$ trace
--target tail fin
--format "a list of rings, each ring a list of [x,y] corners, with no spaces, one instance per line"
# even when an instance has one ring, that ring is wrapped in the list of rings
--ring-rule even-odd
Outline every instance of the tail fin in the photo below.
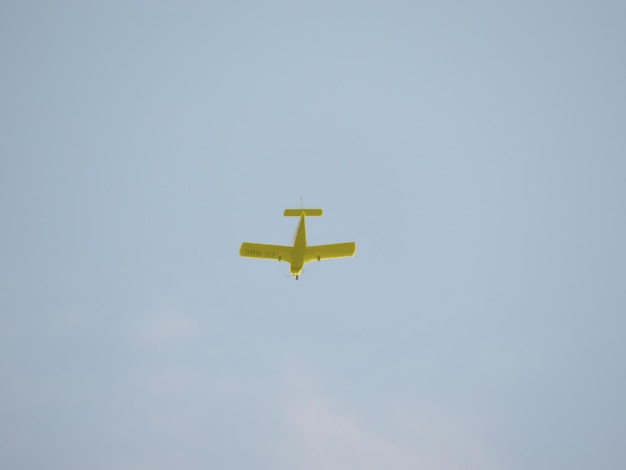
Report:
[[[285,209],[284,214],[284,216],[288,217],[289,216],[294,216],[298,217],[302,215],[303,214],[306,216],[322,216],[322,209],[307,209],[301,208],[303,209]]]

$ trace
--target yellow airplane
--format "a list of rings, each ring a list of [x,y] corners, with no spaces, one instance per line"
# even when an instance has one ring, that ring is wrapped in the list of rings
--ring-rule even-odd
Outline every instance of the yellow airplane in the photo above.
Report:
[[[316,260],[350,257],[354,256],[356,249],[356,242],[350,242],[326,245],[306,246],[305,216],[322,216],[322,209],[285,209],[284,216],[299,216],[300,219],[293,246],[269,245],[244,242],[240,248],[240,256],[244,257],[268,259],[284,261],[290,264],[290,273],[297,281],[302,271],[304,264]]]

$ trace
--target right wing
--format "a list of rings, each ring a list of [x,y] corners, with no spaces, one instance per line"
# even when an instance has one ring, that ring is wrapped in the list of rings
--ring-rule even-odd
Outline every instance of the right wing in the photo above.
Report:
[[[350,257],[354,256],[356,250],[356,246],[355,242],[348,242],[344,243],[324,245],[310,246],[306,247],[305,263],[316,260],[320,261],[324,259],[328,259]]]
[[[289,246],[272,245],[264,244],[258,244],[243,242],[240,248],[240,256],[245,257],[268,259],[283,261],[291,263],[292,251],[293,248]]]

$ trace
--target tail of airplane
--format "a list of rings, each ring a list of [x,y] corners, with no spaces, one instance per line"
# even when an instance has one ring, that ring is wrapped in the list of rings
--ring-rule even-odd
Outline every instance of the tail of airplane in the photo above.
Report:
[[[303,214],[306,216],[322,216],[322,209],[307,209],[301,208],[299,209],[285,209],[284,214],[287,217],[292,216],[299,217]]]

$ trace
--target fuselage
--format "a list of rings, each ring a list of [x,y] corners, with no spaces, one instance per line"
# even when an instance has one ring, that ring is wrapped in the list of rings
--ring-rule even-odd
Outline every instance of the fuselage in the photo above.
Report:
[[[306,237],[305,216],[303,212],[300,217],[300,221],[297,230],[293,248],[290,269],[291,275],[297,279],[303,268],[306,249]]]

